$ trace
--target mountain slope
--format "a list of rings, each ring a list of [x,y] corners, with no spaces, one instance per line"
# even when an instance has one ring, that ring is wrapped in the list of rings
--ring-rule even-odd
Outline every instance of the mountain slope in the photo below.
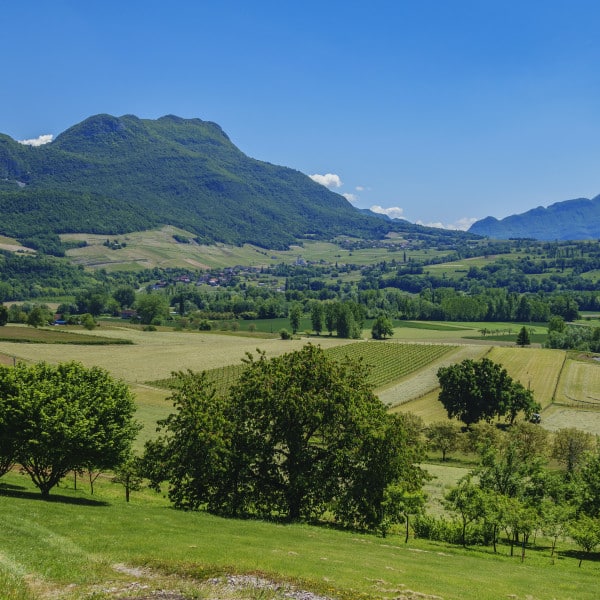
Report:
[[[395,226],[359,212],[341,196],[330,191],[298,171],[249,158],[236,147],[218,125],[200,120],[166,116],[156,120],[143,120],[129,114],[119,118],[108,115],[96,115],[66,130],[50,144],[38,147],[24,146],[0,134],[0,232],[20,239],[71,232],[115,234],[168,224],[194,231],[202,242],[252,243],[269,248],[282,248],[303,236],[329,237],[341,233],[380,237]]]
[[[473,224],[468,232],[497,239],[522,238],[530,238],[549,241],[554,240],[575,240],[596,239],[600,238],[600,195],[590,200],[583,198],[559,202],[551,205],[546,208],[539,207],[517,215],[513,215],[500,220],[493,217],[487,217]]]

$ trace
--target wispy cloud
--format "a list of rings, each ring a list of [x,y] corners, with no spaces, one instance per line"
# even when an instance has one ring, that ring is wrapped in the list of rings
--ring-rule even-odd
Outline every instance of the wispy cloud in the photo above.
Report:
[[[46,144],[52,142],[53,138],[53,134],[45,134],[38,137],[38,138],[22,140],[18,140],[20,144],[32,146],[41,146]]]
[[[400,207],[391,207],[385,208],[378,205],[370,206],[370,210],[373,212],[386,215],[393,219],[399,218],[403,218],[404,209]]]
[[[423,226],[439,228],[451,230],[456,230],[467,231],[473,223],[479,219],[472,217],[464,217],[451,224],[445,224],[441,222],[430,222],[426,223],[420,220],[415,223]]]
[[[343,193],[342,196],[348,200],[350,202],[354,202],[358,201],[358,197],[354,194],[350,193]]]
[[[342,186],[342,182],[340,177],[336,174],[328,173],[323,175],[319,174],[308,175],[314,181],[329,188],[338,188]]]

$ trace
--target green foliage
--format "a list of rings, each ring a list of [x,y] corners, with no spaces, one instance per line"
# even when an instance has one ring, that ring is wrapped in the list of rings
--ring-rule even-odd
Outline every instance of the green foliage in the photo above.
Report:
[[[153,325],[160,324],[162,320],[167,318],[169,314],[169,304],[167,298],[160,292],[140,294],[137,298],[135,305],[138,315],[142,324],[149,325]]]
[[[37,305],[32,308],[27,317],[27,324],[35,328],[46,325],[50,324],[51,320],[51,315],[48,309]]]
[[[133,418],[135,408],[132,396],[125,384],[114,380],[106,371],[96,367],[88,369],[77,363],[65,363],[54,366],[44,363],[27,366],[20,363],[15,368],[0,367],[0,382],[2,409],[2,461],[18,462],[46,498],[51,491],[70,470],[104,469],[114,467],[124,459],[138,430]]]
[[[572,524],[570,530],[570,535],[578,545],[586,554],[590,554],[600,542],[600,520],[586,515],[582,514]],[[581,567],[583,557],[580,558],[579,565]]]
[[[523,388],[521,384],[512,380],[504,368],[485,357],[479,362],[468,359],[459,364],[440,368],[437,373],[441,388],[439,398],[450,418],[456,417],[468,426],[481,420],[489,420],[498,416],[507,416],[512,423],[519,411],[523,411],[527,417],[540,408],[534,400],[532,392]]]
[[[552,450],[552,457],[565,467],[567,473],[571,475],[577,471],[585,461],[586,455],[597,449],[597,442],[595,437],[589,433],[573,427],[561,429],[555,432]]]
[[[293,303],[289,311],[289,316],[290,326],[292,330],[292,334],[296,334],[300,326],[300,322],[302,315],[302,306],[298,303]]]
[[[428,426],[425,433],[428,441],[428,446],[432,449],[442,451],[442,462],[446,461],[447,453],[455,450],[459,447],[461,440],[461,428],[456,424],[449,421],[439,421]]]
[[[392,324],[390,320],[386,316],[380,315],[375,321],[372,327],[371,332],[373,339],[379,340],[387,338],[392,336],[394,332]]]
[[[278,517],[290,520],[311,519],[330,511],[339,522],[345,525],[370,529],[378,527],[383,517],[382,505],[386,488],[391,484],[401,486],[407,492],[417,492],[421,487],[425,475],[416,465],[422,458],[419,430],[409,418],[389,416],[366,382],[365,369],[360,363],[327,359],[321,348],[309,345],[301,350],[268,360],[262,353],[258,358],[248,357],[246,367],[226,398],[218,396],[204,374],[180,374],[173,399],[176,412],[160,423],[164,436],[148,444],[146,455],[147,471],[156,484],[163,479],[169,480],[169,496],[176,506],[184,508],[206,507],[212,511],[227,515],[255,515],[263,518]]]
[[[523,326],[519,331],[516,342],[518,346],[524,347],[525,346],[529,346],[531,343],[530,335],[527,327]]]
[[[8,320],[8,310],[6,306],[2,305],[0,305],[0,326],[4,326],[7,324]]]

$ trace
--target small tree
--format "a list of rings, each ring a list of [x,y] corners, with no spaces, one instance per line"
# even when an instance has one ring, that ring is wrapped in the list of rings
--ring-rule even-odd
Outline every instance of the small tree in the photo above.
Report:
[[[582,465],[587,454],[595,449],[596,445],[596,441],[593,435],[576,428],[562,428],[555,433],[552,451],[552,456],[566,467],[567,474],[572,475]]]
[[[371,333],[373,338],[377,340],[386,339],[386,337],[391,337],[394,333],[392,324],[390,320],[385,316],[381,315],[375,321],[372,327]]]
[[[460,443],[461,428],[456,424],[448,421],[441,421],[427,426],[425,434],[427,438],[429,447],[442,452],[442,462],[445,462],[447,453],[457,449]]]
[[[169,304],[166,297],[160,293],[146,293],[138,296],[135,305],[138,315],[142,324],[158,324],[169,315]]]
[[[466,531],[469,524],[483,517],[485,513],[485,498],[483,492],[477,485],[472,482],[470,475],[459,481],[458,485],[450,490],[445,497],[445,503],[446,508],[457,513],[461,519],[462,529],[461,537],[462,545],[466,548]]]
[[[517,336],[516,343],[517,345],[522,347],[531,345],[531,342],[529,332],[527,328],[524,325],[520,330]]]
[[[45,325],[50,324],[51,316],[48,310],[40,306],[34,306],[29,313],[27,317],[27,324],[35,328]]]
[[[591,553],[600,542],[600,523],[597,518],[592,518],[582,513],[576,521],[572,522],[570,529],[570,535],[579,547],[587,554]],[[581,567],[583,556],[581,556],[579,562],[579,567]]]
[[[299,329],[302,315],[302,306],[298,303],[294,303],[291,307],[289,311],[289,316],[290,326],[292,330],[292,334],[296,334]]]
[[[312,328],[317,335],[319,335],[323,329],[324,315],[324,311],[323,304],[318,301],[314,301],[311,307],[311,322]]]
[[[106,469],[116,466],[128,452],[139,427],[132,418],[135,408],[132,395],[125,384],[115,380],[105,371],[96,367],[89,369],[78,363],[63,363],[55,366],[43,363],[28,366],[19,363],[13,368],[14,386],[5,402],[9,402],[12,408],[11,421],[19,424],[15,434],[16,458],[46,499],[51,491],[70,470]]]
[[[4,326],[7,324],[8,320],[8,310],[5,305],[0,304],[0,326]]]
[[[140,458],[134,455],[130,455],[114,469],[114,476],[112,480],[113,482],[123,484],[125,491],[125,496],[126,502],[130,502],[130,495],[131,491],[136,491],[140,490],[143,482],[142,469],[142,462]]]

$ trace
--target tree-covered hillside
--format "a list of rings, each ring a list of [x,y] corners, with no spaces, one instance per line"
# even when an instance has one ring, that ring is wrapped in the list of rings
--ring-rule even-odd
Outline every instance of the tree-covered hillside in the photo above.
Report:
[[[52,143],[37,147],[26,146],[0,134],[0,233],[21,239],[47,238],[38,248],[53,250],[48,238],[67,232],[124,233],[167,224],[193,231],[201,242],[252,243],[267,248],[282,248],[302,237],[329,237],[340,234],[377,238],[392,230],[426,230],[407,223],[392,223],[358,211],[341,196],[330,191],[298,171],[249,158],[236,147],[218,125],[200,120],[166,116],[156,120],[143,120],[131,115],[120,117],[97,114],[61,133]]]

